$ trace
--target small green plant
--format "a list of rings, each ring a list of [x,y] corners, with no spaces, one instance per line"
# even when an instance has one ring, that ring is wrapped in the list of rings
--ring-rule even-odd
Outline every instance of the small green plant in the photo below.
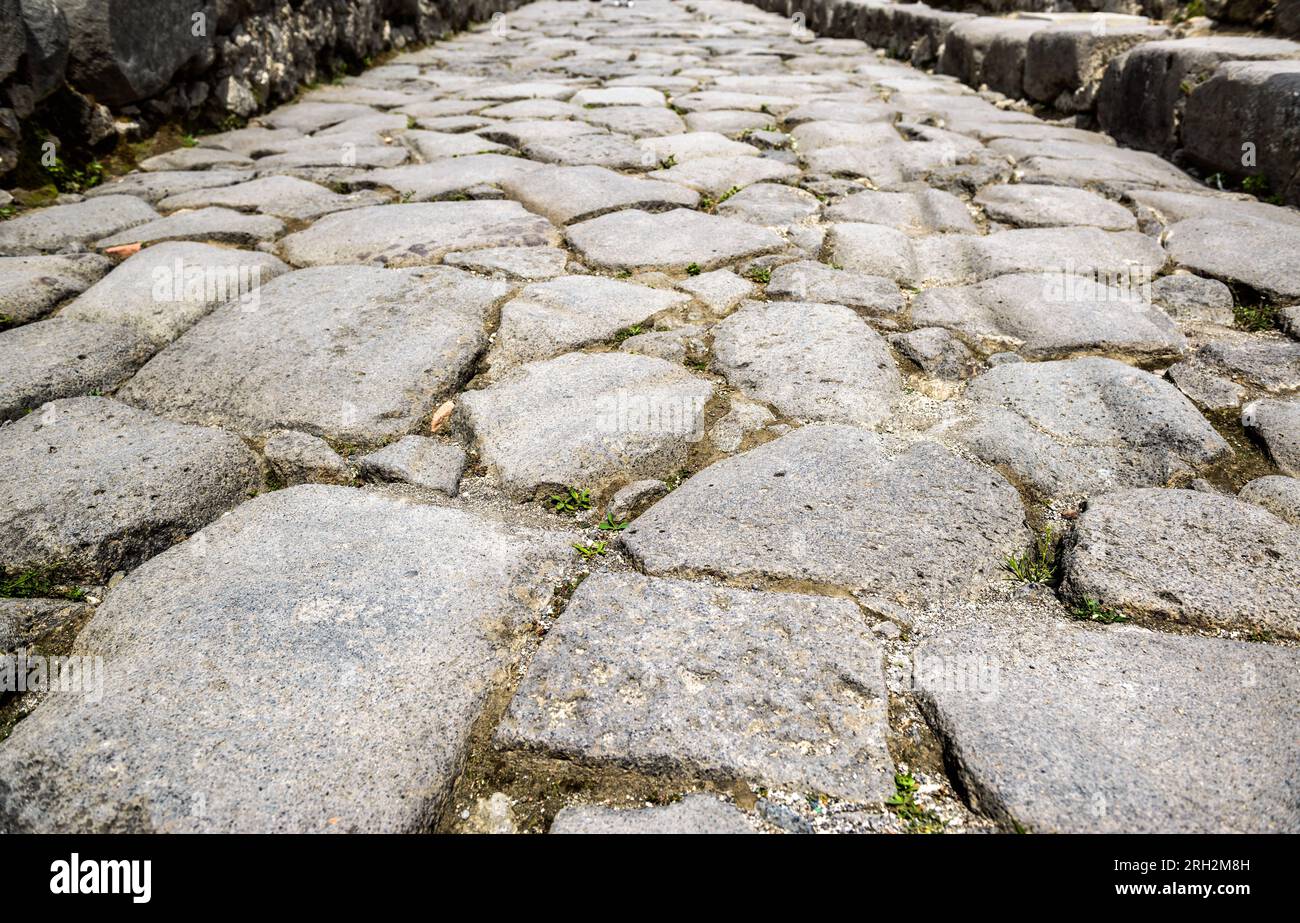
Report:
[[[181,136],[180,141],[181,145],[186,148],[195,148],[198,144],[198,139],[191,133],[186,133]]]
[[[687,265],[686,270],[687,275],[693,277],[701,274],[701,268],[697,262],[693,262]]]
[[[603,531],[616,532],[626,529],[631,520],[625,520],[615,519],[612,513],[607,512],[603,520],[598,524],[598,528]]]
[[[579,552],[584,559],[588,559],[595,556],[606,554],[607,545],[606,541],[601,540],[586,544],[581,544],[575,543],[572,547]]]
[[[616,343],[620,344],[632,337],[642,334],[645,330],[641,324],[633,324],[618,331],[615,335],[614,339]]]
[[[749,279],[762,284],[766,284],[770,282],[771,278],[771,271],[770,267],[754,267],[747,274]]]
[[[699,199],[698,209],[702,211],[711,211],[717,203],[712,197],[705,195]]]
[[[1009,574],[1009,579],[1015,579],[1027,583],[1050,584],[1055,580],[1057,569],[1056,554],[1052,531],[1049,527],[1043,535],[1037,538],[1032,548],[1021,555],[1010,555],[1004,562],[1003,567]]]
[[[1122,614],[1106,608],[1097,600],[1091,598],[1086,598],[1071,610],[1071,617],[1078,621],[1089,621],[1107,624],[1119,623],[1128,621],[1128,617]]]
[[[17,208],[13,205],[8,205],[0,208],[0,220],[7,220],[13,217],[17,214]]]
[[[589,491],[572,486],[568,486],[564,492],[549,497],[553,510],[558,513],[576,513],[590,509],[592,505]]]
[[[944,828],[944,823],[933,811],[923,808],[917,804],[915,798],[919,785],[910,773],[896,773],[894,778],[896,790],[895,794],[886,800],[886,805],[899,817],[907,823],[909,832],[918,833],[940,833]]]
[[[741,187],[737,186],[732,186],[717,199],[717,204],[721,204],[741,191]]]
[[[1278,311],[1276,306],[1262,303],[1256,304],[1248,304],[1236,302],[1233,308],[1234,322],[1238,327],[1251,332],[1258,332],[1271,329],[1276,325]]]
[[[1245,178],[1242,182],[1242,190],[1269,204],[1279,205],[1283,204],[1281,197],[1272,192],[1268,178],[1262,175],[1253,175]]]
[[[51,567],[30,570],[0,579],[0,598],[56,598],[74,601],[80,601],[86,597],[86,591],[78,586],[55,582]]]
[[[97,160],[93,160],[81,169],[70,167],[60,158],[55,157],[53,164],[45,168],[48,175],[58,191],[62,193],[81,193],[101,184],[105,176],[104,166]]]
[[[632,274],[631,270],[627,269],[622,269],[616,274],[616,278],[623,279],[630,278]]]

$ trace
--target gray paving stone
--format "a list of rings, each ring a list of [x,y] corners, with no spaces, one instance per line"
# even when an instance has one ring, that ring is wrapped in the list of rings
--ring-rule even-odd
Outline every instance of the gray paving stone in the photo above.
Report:
[[[565,233],[569,242],[587,262],[598,268],[616,270],[660,269],[670,271],[684,271],[691,263],[703,270],[711,270],[727,264],[777,251],[784,245],[784,240],[775,232],[739,221],[680,209],[661,214],[651,214],[636,210],[619,211],[570,226]]]
[[[518,363],[543,359],[611,338],[624,328],[645,322],[655,314],[686,302],[688,296],[597,276],[567,276],[528,286],[503,306],[494,346],[489,358],[494,373]]]
[[[453,496],[457,494],[460,479],[466,465],[466,452],[457,445],[442,443],[424,436],[408,435],[396,442],[360,458],[358,464],[361,473],[372,478],[401,482]]]
[[[1087,190],[1068,187],[1021,183],[1013,185],[997,185],[986,187],[975,196],[974,202],[981,206],[990,219],[1021,228],[1088,226],[1115,231],[1137,230],[1137,220],[1131,211],[1123,206]]]
[[[185,192],[162,199],[157,206],[165,211],[216,206],[244,211],[253,210],[286,220],[310,221],[333,212],[380,204],[383,197],[372,191],[342,195],[316,183],[290,176],[268,176],[233,185]]]
[[[915,244],[914,258],[920,280],[941,285],[980,281],[999,275],[1023,272],[1049,272],[1082,275],[1096,274],[1100,278],[1152,279],[1166,263],[1166,254],[1154,240],[1137,232],[1108,232],[1092,227],[1010,229],[982,237],[971,235],[940,235],[918,239]]]
[[[594,165],[616,170],[635,170],[648,168],[643,150],[628,136],[599,132],[593,132],[569,137],[532,141],[523,145],[523,153],[531,159],[548,163],[570,166]]]
[[[144,363],[155,350],[150,341],[134,331],[115,324],[90,323],[77,320],[53,317],[0,332],[0,420],[14,420],[50,400],[115,389]]]
[[[21,650],[34,654],[52,654],[69,644],[84,622],[93,612],[93,607],[86,602],[73,602],[61,599],[31,598],[0,598],[0,656],[16,653]]]
[[[792,300],[846,305],[866,314],[882,326],[893,327],[906,306],[904,299],[896,284],[888,278],[863,274],[846,269],[837,269],[815,261],[804,260],[785,264],[773,269],[766,290],[768,297]]]
[[[755,287],[752,282],[737,275],[729,270],[722,269],[690,276],[676,283],[677,288],[689,293],[706,306],[714,315],[722,315],[728,312],[753,292]]]
[[[885,421],[902,395],[899,373],[885,341],[856,312],[844,306],[801,302],[748,302],[715,327],[713,369],[750,397],[771,405],[784,415],[801,420],[871,426]]]
[[[159,215],[146,203],[130,196],[106,196],[66,205],[57,205],[25,213],[0,223],[0,256],[21,256],[56,251],[70,246],[89,243],[104,236],[153,221]]]
[[[443,199],[480,185],[499,185],[506,179],[522,175],[538,169],[541,165],[525,159],[497,154],[483,154],[454,158],[430,164],[409,165],[390,169],[368,171],[356,177],[352,182],[360,185],[389,187],[402,194],[405,201],[422,202]]]
[[[1217,639],[1172,636],[1132,628],[1102,629],[1057,623],[1007,624],[964,629],[923,645],[915,659],[921,706],[940,735],[973,804],[1008,828],[1038,833],[1207,833],[1292,832],[1300,828],[1295,798],[1300,752],[1288,728],[1297,722],[1297,656],[1294,650]],[[962,684],[962,664],[978,664],[985,688]],[[1224,778],[1240,780],[1225,788]]]
[[[213,206],[192,211],[179,212],[100,239],[94,246],[104,249],[136,243],[147,244],[170,240],[196,240],[235,244],[252,245],[278,237],[284,230],[284,224],[276,218],[266,215],[249,215],[228,209]]]
[[[752,834],[760,832],[743,812],[717,797],[703,794],[691,794],[669,805],[635,809],[617,809],[580,805],[567,806],[557,813],[548,832],[554,834],[597,834],[601,835],[650,834]]]
[[[637,562],[650,574],[685,576],[706,573],[739,580],[759,576],[860,589],[910,605],[934,603],[961,597],[996,580],[1005,555],[1024,546],[1023,508],[1013,487],[994,471],[975,465],[934,443],[921,442],[896,452],[888,451],[882,437],[860,428],[835,425],[811,425],[699,471],[625,530],[624,543]]]
[[[1300,343],[1278,337],[1239,336],[1215,340],[1197,350],[1193,359],[1214,371],[1253,387],[1280,394],[1300,390]]]
[[[280,243],[281,256],[295,266],[317,266],[336,263],[371,263],[393,268],[428,265],[439,262],[447,253],[508,246],[553,246],[559,243],[559,232],[544,218],[531,214],[516,202],[485,201],[481,202],[442,202],[368,207],[324,217],[303,231],[288,235]]]
[[[0,490],[0,569],[17,572],[48,567],[67,578],[106,581],[116,570],[131,568],[190,534],[246,498],[260,484],[255,457],[238,438],[220,431],[176,424],[104,397],[60,399],[0,430],[0,458],[7,473]]]
[[[714,210],[717,215],[734,218],[765,226],[787,226],[796,224],[820,211],[821,205],[814,195],[798,188],[771,182],[760,182],[746,187],[718,204]]]
[[[609,516],[618,521],[629,520],[639,515],[650,505],[668,493],[669,489],[665,482],[655,479],[643,479],[629,484],[615,492],[606,509]]]
[[[581,111],[575,116],[593,125],[638,139],[684,133],[687,128],[681,117],[670,109],[658,107],[617,106]]]
[[[725,134],[715,131],[693,131],[681,134],[672,134],[664,137],[644,138],[639,143],[641,147],[651,153],[653,165],[668,162],[683,164],[695,159],[724,157],[757,156],[761,153],[757,147],[728,138]]]
[[[910,316],[914,325],[943,327],[957,332],[986,354],[1011,350],[1033,359],[1062,358],[1078,354],[1102,354],[1135,358],[1170,358],[1187,351],[1186,341],[1171,319],[1145,299],[1148,286],[1102,285],[1090,277],[1053,274],[1008,274],[968,286],[929,289],[916,296]]]
[[[914,192],[886,192],[866,191],[849,196],[828,208],[826,214],[828,220],[854,222],[889,226],[913,236],[935,233],[961,233],[978,234],[979,230],[964,203],[952,194],[938,190],[930,189]]]
[[[1233,297],[1230,289],[1221,282],[1185,273],[1176,273],[1156,279],[1152,286],[1152,303],[1174,319],[1186,322],[1200,322],[1231,326],[1233,322]]]
[[[244,155],[216,148],[197,147],[181,148],[147,158],[139,163],[139,169],[147,172],[181,170],[201,170],[213,168],[236,169],[245,169],[251,167],[253,163],[252,159]]]
[[[974,416],[958,436],[970,450],[990,464],[1005,466],[1020,483],[1042,495],[1079,497],[1127,487],[1158,486],[1189,477],[1194,471],[1232,454],[1228,444],[1185,397],[1170,384],[1134,367],[1107,358],[1083,358],[1067,360],[1000,365],[971,382],[965,395],[975,404]]]
[[[104,256],[79,254],[14,257],[0,257],[0,324],[30,322],[49,313],[62,302],[83,292],[112,268],[113,263]]]
[[[1068,539],[1063,556],[1063,591],[1072,599],[1092,598],[1108,607],[1147,618],[1214,627],[1266,631],[1293,638],[1300,636],[1300,531],[1261,507],[1222,495],[1196,491],[1150,488],[1117,492],[1092,498]]]
[[[449,158],[488,153],[500,153],[508,151],[508,147],[473,134],[413,130],[402,133],[402,141],[419,155],[420,159],[426,163]]]
[[[154,173],[132,173],[105,183],[87,191],[87,199],[106,197],[128,196],[150,203],[157,203],[164,199],[191,191],[232,185],[252,180],[255,174],[250,170],[169,171]],[[112,231],[105,230],[93,236],[98,237]]]
[[[669,169],[655,170],[648,174],[653,179],[678,184],[717,199],[733,189],[741,189],[755,183],[788,180],[799,175],[798,168],[772,159],[757,157],[726,157],[696,157]]]
[[[512,530],[469,513],[373,496],[353,489],[312,485],[270,493],[242,506],[188,542],[155,558],[116,589],[77,642],[80,653],[107,656],[105,694],[98,704],[74,695],[50,696],[0,747],[0,826],[12,831],[415,832],[433,828],[466,757],[472,728],[514,656],[512,638],[547,605],[562,562],[572,557],[572,536]]]
[[[448,253],[442,261],[446,264],[484,274],[528,281],[540,281],[564,274],[569,254],[557,247],[534,246],[489,248],[475,251]]]
[[[1246,395],[1246,390],[1235,382],[1215,373],[1208,365],[1194,359],[1176,363],[1166,371],[1166,377],[1201,409],[1208,411],[1220,411],[1239,407]]]
[[[263,453],[272,475],[279,481],[281,486],[292,486],[304,483],[347,484],[353,481],[353,473],[347,462],[340,456],[320,437],[290,430],[278,430],[271,433],[264,444]]]
[[[262,287],[258,310],[246,313],[238,303],[223,303],[145,366],[121,392],[122,399],[184,421],[225,427],[250,437],[277,429],[295,429],[356,446],[383,443],[411,431],[463,380],[479,351],[486,345],[486,323],[499,296],[495,284],[449,267],[400,271],[352,266],[320,268],[285,274]]]
[[[499,745],[646,772],[667,772],[823,793],[860,801],[881,801],[893,792],[893,766],[885,741],[888,702],[878,649],[851,601],[804,595],[760,593],[626,574],[599,574],[585,581],[541,646],[495,735]]]
[[[1165,242],[1171,257],[1180,267],[1202,274],[1232,282],[1242,283],[1271,298],[1289,300],[1300,298],[1300,226],[1250,219],[1228,220],[1216,218],[1195,218],[1176,223],[1167,232]]]
[[[651,477],[664,478],[683,467],[691,444],[701,438],[705,405],[713,393],[713,384],[690,374],[680,366],[654,358],[623,353],[573,354],[521,366],[487,389],[462,393],[457,409],[472,432],[488,477],[515,499],[528,500],[556,487],[573,486],[588,489],[597,495],[617,482]]]
[[[598,166],[546,167],[504,180],[501,185],[506,194],[522,203],[525,207],[560,225],[588,219],[623,208],[633,208],[650,211],[680,207],[693,208],[699,201],[698,194],[673,183],[626,176]]]
[[[77,298],[60,313],[59,317],[125,326],[158,345],[174,340],[218,304],[236,298],[246,310],[255,310],[261,285],[288,271],[289,267],[270,254],[185,242],[164,242],[137,252]]]
[[[937,327],[925,327],[902,334],[894,334],[888,340],[904,357],[913,362],[927,375],[950,381],[958,381],[973,377],[979,369],[979,362],[967,347],[947,330]]]
[[[369,106],[349,103],[307,101],[279,107],[259,120],[277,129],[290,129],[298,132],[309,133],[335,125],[349,119],[379,114],[377,110]]]
[[[1300,527],[1300,479],[1279,475],[1271,475],[1254,479],[1242,487],[1238,494],[1239,499],[1263,507],[1279,518],[1295,526]]]
[[[1283,474],[1300,477],[1300,399],[1282,400],[1267,398],[1251,402],[1242,409],[1241,424],[1251,435],[1262,443],[1270,457]]]

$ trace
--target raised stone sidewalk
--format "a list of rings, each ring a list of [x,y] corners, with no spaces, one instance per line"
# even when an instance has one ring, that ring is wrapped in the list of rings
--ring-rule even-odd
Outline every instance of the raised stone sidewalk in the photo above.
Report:
[[[800,21],[730,0],[598,2],[540,2],[302,96],[250,122],[150,160],[139,171],[0,225],[0,831],[858,832],[1300,831],[1300,212],[1209,186],[1162,157],[1167,147],[1035,117],[1005,93],[1106,120],[1107,87],[1166,40],[1153,33],[1108,32],[1105,79],[1069,55],[1096,36],[1062,20],[988,18],[893,4],[812,4]],[[1186,149],[1210,99],[1279,125],[1232,94],[1288,58],[1211,53],[1178,121]],[[42,669],[16,690],[19,658]],[[1130,127],[1155,133],[1162,111]]]

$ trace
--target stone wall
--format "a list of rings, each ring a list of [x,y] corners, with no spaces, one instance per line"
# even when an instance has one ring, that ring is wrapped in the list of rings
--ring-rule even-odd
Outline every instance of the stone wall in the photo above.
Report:
[[[24,130],[52,134],[61,149],[85,151],[111,146],[119,136],[142,137],[171,120],[217,124],[243,118],[292,97],[301,85],[332,77],[342,67],[355,66],[384,51],[426,41],[522,4],[526,0],[0,0],[0,179],[17,165]]]

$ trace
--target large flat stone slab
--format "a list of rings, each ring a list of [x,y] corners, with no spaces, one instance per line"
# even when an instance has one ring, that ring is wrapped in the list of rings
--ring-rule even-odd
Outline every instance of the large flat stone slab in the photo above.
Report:
[[[911,317],[914,326],[939,326],[955,331],[986,354],[1013,350],[1030,359],[1062,358],[1077,354],[1099,354],[1137,358],[1172,358],[1186,351],[1186,341],[1173,320],[1149,302],[1149,284],[1102,284],[1091,277],[1066,274],[1007,274],[972,285],[928,289],[914,299]]]
[[[448,252],[512,246],[553,246],[560,242],[559,232],[544,218],[530,213],[516,202],[479,201],[406,204],[369,207],[326,216],[305,230],[287,236],[279,243],[282,258],[297,267],[349,263],[376,264],[391,267],[425,266],[438,263]]]
[[[605,487],[649,477],[665,478],[683,466],[691,444],[702,435],[704,407],[713,392],[713,383],[692,375],[679,365],[656,358],[623,353],[567,354],[555,359],[523,365],[489,388],[463,393],[457,403],[475,437],[488,476],[516,499],[531,499],[544,489],[574,485],[599,494]]]
[[[888,451],[883,438],[864,429],[837,425],[811,425],[698,472],[639,518],[624,533],[625,546],[648,573],[667,575],[713,574],[739,580],[762,576],[858,589],[905,603],[922,604],[960,597],[995,580],[1004,557],[1026,543],[1022,506],[1015,490],[997,472],[974,465],[935,443],[921,442],[895,452]]]
[[[1207,626],[1272,632],[1287,637],[1300,637],[1300,530],[1261,507],[1218,494],[1187,490],[1142,489],[1122,491],[1091,499],[1065,546],[1062,588],[1073,598],[1095,598],[1105,606],[1139,616]]]
[[[1279,833],[1300,831],[1300,749],[1294,729],[1300,721],[1300,658],[1295,650],[1215,639],[1166,635],[1132,628],[1100,629],[1055,622],[967,628],[921,646],[914,660],[921,706],[942,739],[973,806],[1010,828],[1039,833]],[[953,680],[952,664],[978,664],[983,681],[977,688]]]
[[[0,324],[26,323],[46,315],[64,301],[83,292],[112,268],[112,262],[103,256],[83,253],[77,254],[16,257],[0,257]]]
[[[1020,228],[1090,226],[1113,231],[1137,230],[1137,219],[1130,209],[1087,190],[1061,186],[1021,183],[1012,185],[995,185],[984,188],[974,198],[975,203],[981,206],[990,219]]]
[[[826,210],[827,220],[856,222],[889,226],[913,236],[935,233],[978,233],[978,229],[965,204],[951,193],[933,189],[914,192],[888,192],[866,191],[846,197]]]
[[[132,244],[147,244],[171,240],[199,240],[250,246],[274,239],[284,231],[284,225],[279,219],[266,215],[251,215],[220,207],[213,206],[192,211],[179,212],[109,236],[96,241],[95,246],[102,249]]]
[[[804,595],[760,593],[629,574],[604,573],[585,580],[542,644],[496,733],[499,745],[649,773],[670,773],[824,793],[860,801],[881,801],[893,792],[893,766],[885,741],[888,705],[879,650],[852,601]]]
[[[1263,444],[1270,457],[1282,473],[1300,478],[1300,399],[1280,400],[1265,398],[1246,405],[1242,412],[1242,425]]]
[[[628,176],[597,166],[559,167],[550,166],[531,171],[502,181],[503,190],[530,210],[542,215],[559,225],[591,218],[623,208],[633,208],[649,211],[681,207],[692,208],[699,202],[698,193],[674,184]]]
[[[547,358],[611,338],[621,330],[643,322],[660,312],[689,301],[689,296],[598,276],[566,276],[527,286],[503,307],[490,361],[494,373],[515,364]]]
[[[1207,217],[1190,219],[1176,223],[1167,232],[1166,245],[1172,258],[1180,267],[1216,278],[1244,284],[1270,298],[1286,301],[1300,298],[1300,226],[1272,221]]]
[[[984,461],[1006,468],[1018,482],[1046,496],[1081,497],[1121,488],[1159,486],[1190,478],[1197,469],[1231,455],[1231,448],[1187,398],[1172,385],[1151,374],[1115,360],[1092,357],[1058,361],[999,365],[972,381],[965,394],[976,405],[969,424],[957,430],[959,439]]]
[[[901,379],[887,344],[853,309],[839,305],[793,302],[748,302],[715,327],[713,368],[733,385],[755,400],[770,404],[783,415],[801,420],[871,426],[888,419],[893,405],[901,398]]]
[[[572,557],[571,536],[514,530],[457,510],[405,503],[343,487],[301,486],[260,496],[182,545],[152,560],[115,589],[77,642],[79,654],[106,656],[105,695],[97,705],[77,695],[51,695],[0,747],[0,829],[58,832],[427,832],[438,820],[466,755],[470,734],[501,671],[512,662],[515,632],[548,603],[560,563]]]
[[[366,191],[345,195],[337,193],[324,186],[295,177],[275,175],[263,177],[236,185],[189,191],[162,199],[157,206],[164,210],[202,208],[213,206],[246,211],[256,211],[286,220],[311,221],[323,215],[381,203],[382,197],[376,192]]]
[[[493,283],[449,267],[399,271],[367,267],[323,267],[284,275],[261,287],[258,310],[247,313],[238,302],[224,303],[159,354],[121,391],[122,399],[184,421],[224,427],[251,436],[277,429],[295,429],[350,444],[363,445],[385,442],[412,431],[460,383],[486,340],[485,326],[499,294]]]
[[[128,195],[114,195],[88,199],[74,204],[53,206],[26,213],[0,223],[0,256],[28,255],[56,251],[73,244],[86,244],[116,232],[150,222],[158,218],[157,212],[145,202]]]
[[[246,498],[260,483],[255,457],[236,436],[216,430],[178,424],[98,396],[54,401],[0,431],[0,462],[7,473],[0,486],[0,571],[51,568],[68,577],[105,581],[117,570],[130,568],[195,531]]]
[[[767,297],[801,301],[846,305],[871,318],[882,326],[897,327],[897,319],[906,306],[898,286],[888,278],[866,274],[847,269],[838,269],[812,260],[803,260],[784,264],[772,270],[766,289]]]
[[[0,420],[14,419],[50,400],[115,389],[141,366],[155,350],[150,341],[134,331],[114,324],[91,323],[59,317],[53,317],[0,332]]]
[[[59,317],[125,326],[159,345],[172,341],[219,303],[237,299],[245,311],[256,311],[261,285],[288,271],[289,267],[271,254],[186,242],[164,242],[135,253],[60,312]]]
[[[717,217],[683,209],[677,209],[663,214],[651,214],[636,210],[619,211],[570,226],[566,233],[570,243],[586,261],[599,268],[614,270],[658,269],[681,272],[693,263],[705,271],[781,249],[786,242],[775,232],[733,219]]]
[[[916,240],[914,251],[918,281],[940,284],[955,284],[979,281],[999,275],[1022,272],[1050,272],[1083,275],[1095,274],[1100,278],[1131,278],[1153,279],[1168,258],[1156,241],[1135,231],[1109,232],[1093,227],[1029,228],[1004,231],[981,237],[973,235],[938,235]]]

